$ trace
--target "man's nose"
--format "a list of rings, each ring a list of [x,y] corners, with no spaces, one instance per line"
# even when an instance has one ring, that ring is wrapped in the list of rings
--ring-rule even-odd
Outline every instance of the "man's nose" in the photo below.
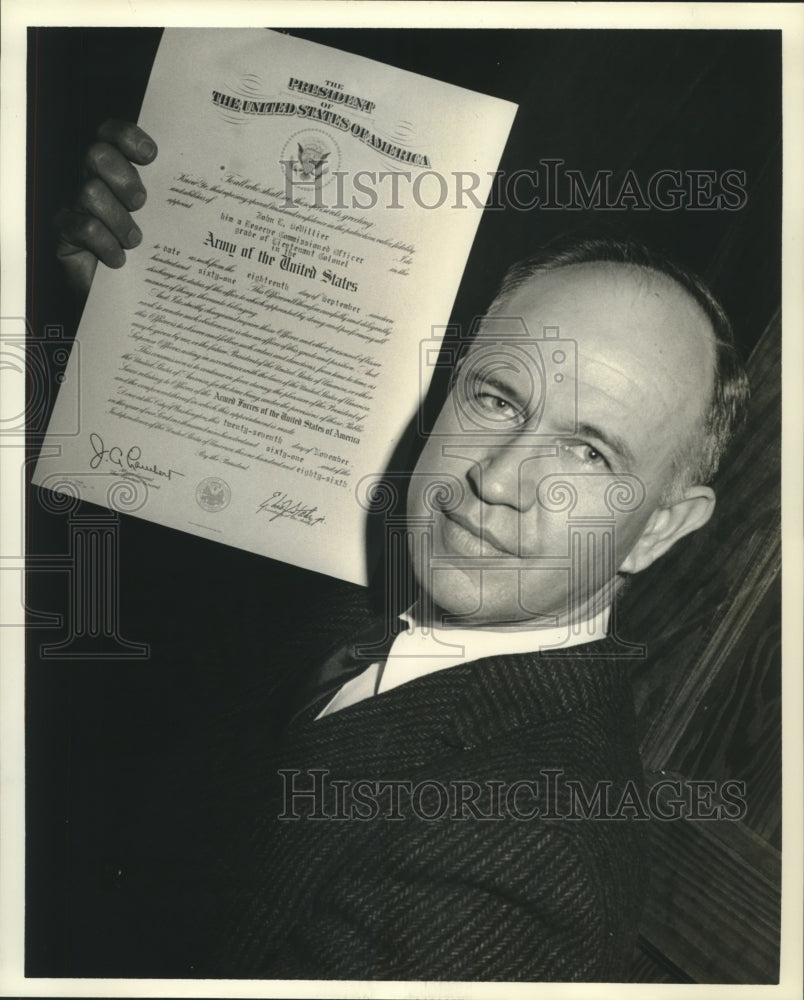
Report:
[[[482,502],[493,505],[505,505],[522,512],[530,510],[537,501],[539,481],[553,469],[549,459],[555,456],[555,446],[524,446],[519,440],[498,441],[492,446],[482,449],[482,454],[478,453],[467,471],[467,478],[473,491]]]

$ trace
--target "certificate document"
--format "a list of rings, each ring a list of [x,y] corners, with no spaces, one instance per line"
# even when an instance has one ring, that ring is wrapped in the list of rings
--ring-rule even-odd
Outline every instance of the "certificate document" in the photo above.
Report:
[[[359,499],[368,477],[381,475],[426,386],[420,371],[420,346],[445,325],[517,106],[268,29],[167,29],[160,44],[138,122],[160,147],[155,164],[141,170],[149,201],[136,216],[145,237],[121,271],[97,271],[62,387],[35,474],[35,484],[359,584],[365,581],[365,505]]]

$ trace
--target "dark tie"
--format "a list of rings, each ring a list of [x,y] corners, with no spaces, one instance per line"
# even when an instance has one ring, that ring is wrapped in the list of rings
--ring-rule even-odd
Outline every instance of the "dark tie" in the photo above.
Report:
[[[334,695],[346,682],[359,675],[373,664],[386,659],[395,638],[407,625],[395,617],[391,622],[379,618],[372,627],[359,635],[353,640],[340,647],[313,672],[301,690],[291,721],[295,721],[305,712],[319,702]]]

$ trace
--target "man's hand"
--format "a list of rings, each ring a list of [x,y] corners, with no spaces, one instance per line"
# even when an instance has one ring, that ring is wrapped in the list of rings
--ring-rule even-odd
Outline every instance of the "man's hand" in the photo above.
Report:
[[[85,159],[85,180],[71,208],[60,211],[55,220],[58,237],[57,256],[64,266],[70,284],[83,298],[87,295],[99,260],[111,268],[120,268],[126,261],[125,249],[135,247],[142,241],[142,233],[129,214],[145,204],[146,191],[133,164],[146,165],[153,161],[157,153],[156,143],[146,133],[134,124],[111,120],[103,123],[98,130],[97,139],[88,149]]]

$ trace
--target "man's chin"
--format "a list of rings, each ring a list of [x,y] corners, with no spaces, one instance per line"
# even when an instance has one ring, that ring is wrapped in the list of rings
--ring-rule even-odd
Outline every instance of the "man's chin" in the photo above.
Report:
[[[431,604],[432,617],[435,622],[453,627],[543,627],[557,624],[559,616],[555,613],[543,614],[520,606],[516,594],[516,590],[512,593],[502,592],[482,577],[479,571],[447,569],[434,571],[428,587],[424,588]]]

